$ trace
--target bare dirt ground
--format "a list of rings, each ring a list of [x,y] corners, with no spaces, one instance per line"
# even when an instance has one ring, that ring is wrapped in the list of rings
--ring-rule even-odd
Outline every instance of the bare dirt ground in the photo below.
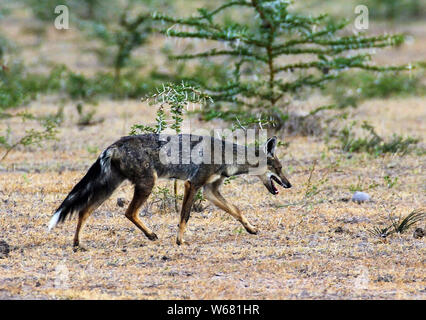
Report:
[[[107,298],[235,299],[250,298],[270,299],[323,298],[380,298],[425,299],[426,295],[424,239],[413,239],[412,231],[383,241],[370,235],[367,230],[387,222],[387,215],[404,215],[425,204],[425,158],[411,155],[403,157],[390,156],[375,158],[362,154],[349,158],[328,150],[324,144],[314,138],[291,137],[289,148],[280,152],[294,187],[273,197],[254,176],[239,177],[223,188],[224,195],[243,210],[250,221],[261,229],[258,235],[249,235],[227,214],[212,206],[199,213],[192,213],[186,236],[191,245],[179,247],[175,245],[178,217],[172,208],[162,213],[154,209],[141,217],[159,236],[159,241],[151,242],[124,217],[125,208],[117,207],[116,198],[132,199],[132,187],[127,183],[91,216],[82,234],[82,243],[89,251],[73,253],[71,243],[76,221],[67,222],[48,234],[46,225],[53,212],[73,186],[82,176],[101,150],[127,132],[131,123],[152,121],[152,108],[133,101],[119,102],[102,102],[97,115],[106,118],[102,124],[78,129],[72,116],[74,108],[67,108],[66,122],[61,130],[60,140],[40,149],[13,151],[5,162],[0,177],[0,216],[1,238],[12,247],[8,258],[0,260],[0,298],[102,299]],[[359,111],[363,119],[382,122],[395,130],[425,137],[425,132],[418,120],[425,118],[424,100],[413,98],[393,101],[377,101],[365,103]],[[373,201],[364,205],[340,200],[351,196],[350,186],[359,184],[372,196]],[[318,186],[320,193],[305,199],[306,183],[314,160],[318,161],[311,183]],[[389,190],[384,179],[386,175],[400,178],[395,186]],[[401,104],[411,104],[410,113],[402,114],[398,111]],[[49,108],[48,103],[36,102],[31,106],[35,109]],[[378,112],[369,112],[372,103]],[[172,187],[171,183],[161,182],[162,186]],[[321,184],[325,176],[329,180]]]
[[[65,122],[61,128],[58,141],[46,143],[43,148],[15,149],[0,166],[0,238],[10,245],[11,252],[7,258],[0,259],[0,299],[320,299],[426,299],[425,240],[413,238],[413,228],[406,233],[392,236],[384,241],[366,232],[373,227],[388,224],[388,216],[406,215],[414,209],[425,207],[425,155],[417,155],[374,157],[364,154],[355,154],[351,157],[329,149],[316,137],[288,137],[289,148],[278,150],[294,188],[281,191],[278,196],[272,196],[255,177],[241,176],[222,188],[223,195],[244,211],[247,217],[261,232],[257,235],[248,235],[233,218],[211,205],[201,213],[193,212],[186,233],[186,239],[191,245],[179,246],[175,244],[178,216],[171,207],[163,213],[155,209],[142,211],[141,218],[159,235],[159,240],[151,243],[124,215],[125,208],[117,206],[117,198],[131,199],[132,189],[128,183],[123,184],[90,218],[81,236],[81,243],[88,250],[74,253],[71,247],[76,221],[68,221],[48,234],[47,224],[56,208],[102,150],[121,136],[127,134],[133,123],[151,123],[154,118],[154,110],[138,101],[102,101],[98,106],[96,116],[105,120],[93,126],[79,128],[76,124],[77,114],[73,103],[65,105]],[[393,132],[425,138],[426,98],[413,98],[386,100],[369,100],[352,113],[354,118],[369,121],[376,126],[380,134],[389,135]],[[424,51],[424,33],[422,40],[384,56],[383,61],[388,62],[389,57],[419,55]],[[35,113],[56,112],[57,105],[52,97],[41,97],[27,108]],[[350,197],[356,184],[370,194],[373,201],[363,204],[341,201]],[[311,179],[311,187],[316,186],[319,192],[312,197],[305,197],[310,169],[316,159],[317,163]],[[0,130],[12,125],[15,132],[23,132],[24,124],[7,120],[0,123]],[[388,188],[384,176],[399,177],[394,187]],[[317,106],[314,96],[305,105]],[[172,188],[172,182],[160,182],[161,186]],[[192,118],[192,126],[206,126]]]

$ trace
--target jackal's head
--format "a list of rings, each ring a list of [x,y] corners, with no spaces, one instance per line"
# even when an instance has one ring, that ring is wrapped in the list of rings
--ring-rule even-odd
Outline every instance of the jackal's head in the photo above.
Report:
[[[263,147],[263,150],[266,155],[267,159],[267,169],[265,173],[258,176],[271,194],[275,195],[279,193],[278,189],[276,188],[275,183],[285,188],[291,188],[291,184],[285,176],[283,172],[282,165],[279,159],[275,156],[275,151],[277,143],[277,138],[274,136],[267,141]]]

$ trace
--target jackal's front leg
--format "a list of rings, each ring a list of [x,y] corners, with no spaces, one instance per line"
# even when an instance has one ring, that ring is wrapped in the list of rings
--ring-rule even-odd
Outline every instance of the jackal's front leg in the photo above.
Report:
[[[185,188],[183,201],[179,226],[179,229],[176,242],[179,246],[180,245],[184,243],[184,239],[183,238],[186,227],[186,225],[189,219],[192,206],[196,193],[199,188],[196,188],[191,182],[187,181],[186,181],[184,185]]]
[[[218,185],[213,184],[209,184],[204,187],[204,194],[205,198],[212,202],[215,205],[231,215],[239,221],[250,234],[257,234],[258,232],[257,228],[250,224],[250,223],[247,219],[235,205],[228,203],[226,199],[222,196],[218,189]]]

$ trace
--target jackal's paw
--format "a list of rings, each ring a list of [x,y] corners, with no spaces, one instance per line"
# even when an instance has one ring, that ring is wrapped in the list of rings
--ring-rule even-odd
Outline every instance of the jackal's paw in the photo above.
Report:
[[[255,227],[250,227],[252,228],[248,228],[246,229],[248,233],[256,235],[257,233],[258,235],[258,229]]]
[[[86,252],[87,250],[87,249],[83,247],[78,245],[79,246],[73,246],[73,252]]]
[[[190,243],[182,239],[177,238],[176,243],[176,244],[180,246],[181,245],[190,245]]]
[[[158,240],[158,236],[154,233],[150,233],[152,234],[147,235],[148,239],[152,241]]]

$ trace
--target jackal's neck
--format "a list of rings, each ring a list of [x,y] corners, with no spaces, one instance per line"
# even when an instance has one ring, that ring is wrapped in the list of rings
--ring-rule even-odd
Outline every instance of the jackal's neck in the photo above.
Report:
[[[238,146],[238,153],[244,153],[244,158],[243,156],[244,161],[240,162],[237,159],[236,163],[227,166],[227,176],[246,174],[251,173],[256,174],[256,172],[264,170],[266,163],[266,155],[261,151],[259,151],[259,148],[242,146]]]

